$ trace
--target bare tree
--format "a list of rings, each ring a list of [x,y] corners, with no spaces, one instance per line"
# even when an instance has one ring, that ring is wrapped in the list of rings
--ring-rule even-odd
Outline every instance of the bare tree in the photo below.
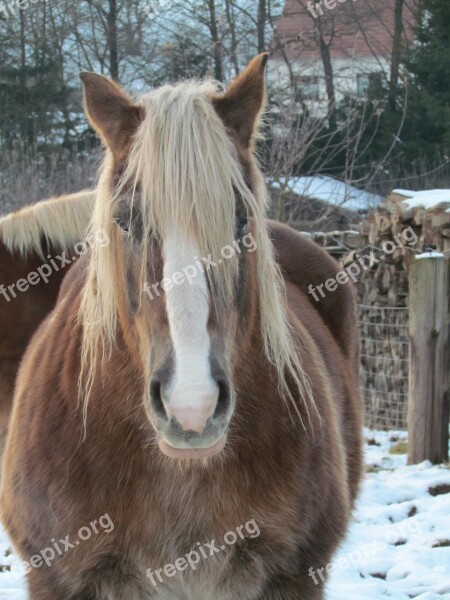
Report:
[[[216,5],[215,0],[208,0],[209,18],[209,29],[213,46],[214,68],[214,76],[216,80],[221,81],[223,80],[222,44],[222,41],[220,40],[216,12]]]
[[[313,114],[310,110],[299,113],[298,102],[294,96],[276,90],[271,93],[271,103],[270,126],[266,135],[268,152],[266,156],[266,170],[269,181],[278,190],[274,196],[274,217],[298,227],[300,216],[308,206],[309,221],[308,227],[315,230],[326,225],[331,213],[344,204],[346,199],[339,203],[320,204],[311,205],[310,198],[302,200],[295,193],[295,188],[301,172],[303,176],[314,176],[318,173],[330,173],[334,178],[351,185],[366,189],[370,187],[375,179],[388,163],[396,146],[403,122],[393,134],[392,144],[386,148],[384,154],[375,162],[365,159],[380,126],[381,110],[372,110],[374,104],[368,100],[349,107],[345,118],[337,121],[337,127],[334,131],[329,128],[330,113]],[[364,171],[364,177],[357,176],[356,172]],[[305,197],[309,196],[306,188]],[[336,163],[341,164],[337,170]],[[407,112],[405,107],[403,118]]]
[[[317,28],[317,40],[324,71],[326,91],[327,95],[328,103],[329,122],[331,131],[335,131],[337,126],[336,114],[335,110],[336,106],[336,99],[333,68],[331,57],[331,52],[330,48],[335,34],[334,19],[331,20],[331,30],[328,36],[328,40],[325,39],[325,33],[320,19],[316,22]]]
[[[109,67],[111,78],[118,81],[119,77],[118,47],[117,36],[117,9],[116,0],[109,0],[109,9],[107,13],[107,42],[109,50],[110,63]]]
[[[257,26],[257,45],[258,53],[263,53],[266,49],[265,36],[267,17],[267,11],[266,0],[258,0]]]
[[[230,58],[232,62],[234,69],[235,75],[238,75],[240,71],[239,64],[238,49],[238,45],[236,27],[236,21],[234,3],[230,0],[225,0],[226,17],[230,35],[230,40],[231,44],[230,49]]]
[[[403,22],[403,9],[405,0],[395,0],[394,23],[394,28],[392,49],[391,58],[391,66],[389,88],[389,103],[391,108],[395,109],[398,90],[397,91],[401,59],[402,39],[404,27]]]

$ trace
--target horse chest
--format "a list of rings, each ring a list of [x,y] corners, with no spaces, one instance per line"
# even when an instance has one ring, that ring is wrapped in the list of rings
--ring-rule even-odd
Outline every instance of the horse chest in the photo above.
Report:
[[[146,584],[151,594],[149,598],[159,600],[235,600],[245,588],[245,598],[253,599],[253,591],[259,588],[263,569],[265,546],[264,536],[260,536],[259,526],[247,503],[228,493],[226,488],[219,489],[209,488],[209,495],[199,486],[192,486],[192,482],[184,486],[178,485],[168,493],[170,486],[165,488],[165,493],[156,488],[148,501],[145,519],[141,509],[136,516],[142,526],[136,551],[140,555],[139,570],[146,573]]]
[[[179,548],[179,556],[174,552],[171,562],[146,569],[147,584],[151,594],[152,600],[210,600],[233,600],[237,597],[244,597],[251,600],[256,594],[262,583],[261,558],[256,551],[252,556],[246,542],[231,544],[232,539],[227,543],[222,539],[213,539],[208,542],[194,544],[189,552],[183,553],[184,548]]]

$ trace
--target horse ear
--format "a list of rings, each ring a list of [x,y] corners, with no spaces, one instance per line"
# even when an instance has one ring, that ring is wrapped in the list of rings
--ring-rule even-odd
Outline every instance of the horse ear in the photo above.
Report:
[[[261,113],[264,109],[266,97],[265,72],[269,53],[262,53],[253,59],[246,68],[228,87],[222,95],[214,98],[213,103],[217,112],[227,127],[236,134],[239,142],[245,149],[249,147]]]
[[[104,76],[89,72],[81,72],[80,77],[83,84],[85,113],[91,125],[118,160],[124,159],[128,151],[131,138],[141,122],[143,109],[135,104],[119,85]]]

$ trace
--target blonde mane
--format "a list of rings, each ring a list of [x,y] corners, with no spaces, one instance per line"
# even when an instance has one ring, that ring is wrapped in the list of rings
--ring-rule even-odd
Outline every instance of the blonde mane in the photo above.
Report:
[[[262,336],[267,357],[276,368],[282,396],[293,401],[293,395],[286,380],[288,376],[296,385],[305,403],[309,418],[308,405],[314,405],[310,384],[300,362],[298,343],[286,317],[283,281],[273,255],[273,249],[266,226],[267,191],[260,171],[256,168],[257,188],[253,194],[246,185],[236,150],[211,102],[218,93],[216,83],[191,81],[159,88],[141,97],[138,102],[145,107],[145,117],[134,137],[125,172],[113,196],[111,189],[111,156],[108,151],[102,168],[91,226],[93,231],[103,228],[113,241],[113,203],[116,197],[129,195],[132,203],[139,193],[143,227],[143,246],[141,260],[141,290],[145,281],[147,266],[147,247],[150,231],[164,240],[164,233],[171,226],[181,235],[194,236],[203,256],[220,257],[220,250],[235,240],[235,217],[236,191],[242,198],[245,206],[254,223],[254,233],[257,245],[258,283]],[[116,255],[113,244],[102,248],[94,247],[78,316],[83,327],[82,368],[80,378],[80,391],[84,398],[85,411],[98,364],[102,361],[115,342],[120,285],[117,280]],[[237,269],[237,260],[230,259],[208,272],[215,301],[228,306],[232,300],[233,282]],[[301,416],[295,402],[294,409]]]
[[[23,208],[13,213],[0,217],[0,238],[11,253],[17,251],[24,256],[28,253],[34,251],[44,258],[43,240],[50,242],[56,247],[66,249],[85,237],[93,208],[96,191],[83,191],[78,193],[51,198]]]

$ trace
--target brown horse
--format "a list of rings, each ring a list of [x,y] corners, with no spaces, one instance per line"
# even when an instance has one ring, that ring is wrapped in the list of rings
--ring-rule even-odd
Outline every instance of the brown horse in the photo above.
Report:
[[[62,252],[73,251],[74,245],[83,239],[86,233],[94,202],[95,192],[87,191],[45,200],[0,218],[0,330],[2,334],[0,340],[0,461],[3,450],[12,404],[13,389],[18,367],[29,341],[43,319],[54,307],[62,280],[71,265],[61,267],[60,262],[57,258]],[[50,262],[51,258],[56,261],[56,269]],[[28,279],[31,273],[31,284]]]
[[[95,74],[83,74],[86,112],[107,147],[91,224],[92,232],[104,227],[112,242],[78,261],[63,283],[56,307],[29,344],[18,378],[3,473],[2,510],[5,527],[27,565],[30,600],[315,600],[323,598],[323,587],[311,569],[324,569],[345,532],[361,476],[361,412],[357,381],[358,357],[354,294],[349,284],[342,285],[319,304],[312,301],[306,289],[336,275],[339,265],[320,249],[285,226],[265,221],[266,189],[253,155],[253,139],[265,98],[264,78],[267,55],[261,55],[222,93],[213,82],[186,82],[153,90],[134,103],[117,84]]]

